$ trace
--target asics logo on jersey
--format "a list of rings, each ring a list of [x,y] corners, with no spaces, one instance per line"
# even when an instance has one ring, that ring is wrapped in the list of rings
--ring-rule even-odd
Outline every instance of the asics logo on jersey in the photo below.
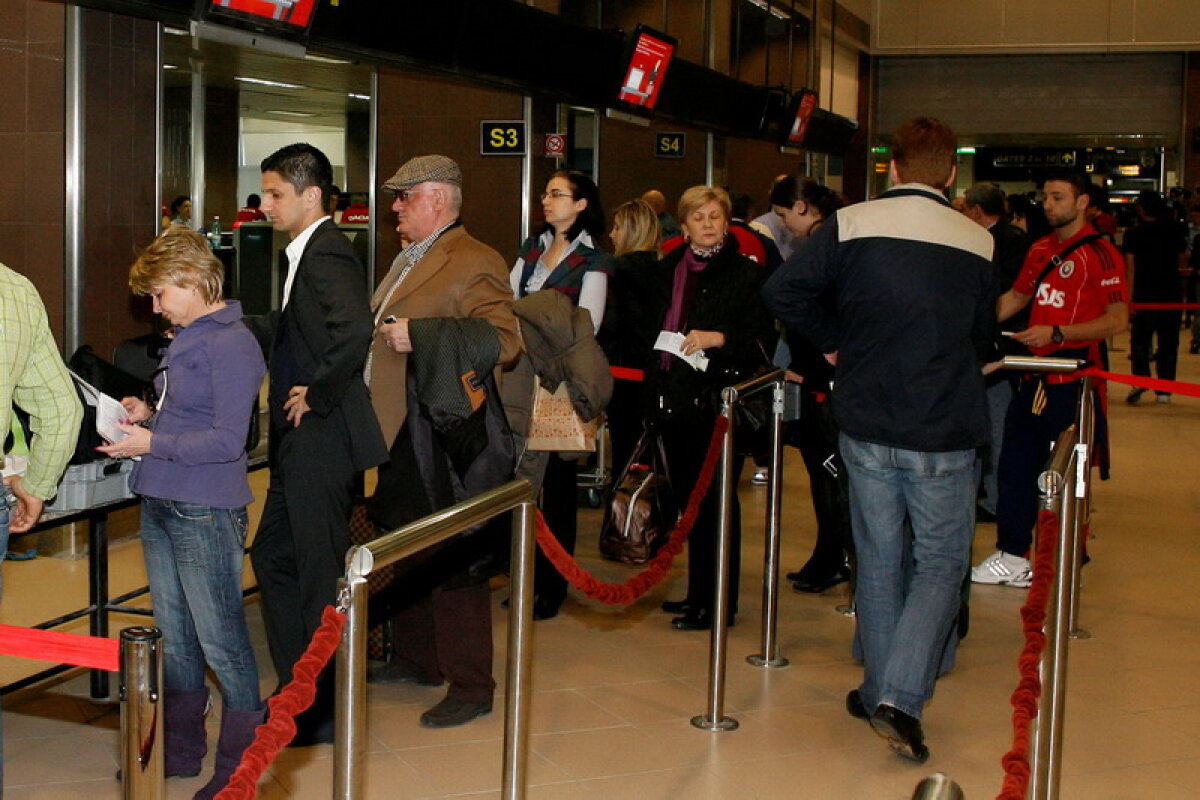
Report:
[[[1050,306],[1056,308],[1063,308],[1065,305],[1065,292],[1058,290],[1052,288],[1045,284],[1039,286],[1037,293],[1037,304],[1040,306]]]

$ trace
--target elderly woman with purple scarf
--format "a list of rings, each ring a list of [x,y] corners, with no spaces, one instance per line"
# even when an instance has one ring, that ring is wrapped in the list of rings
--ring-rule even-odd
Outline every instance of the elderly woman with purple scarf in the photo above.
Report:
[[[741,381],[763,363],[776,334],[759,294],[766,276],[763,267],[739,253],[736,239],[728,233],[732,206],[728,194],[718,187],[694,186],[683,193],[678,210],[686,242],[644,273],[648,313],[640,322],[655,329],[642,332],[653,342],[660,331],[683,334],[681,350],[686,357],[701,351],[708,360],[707,369],[697,369],[681,357],[657,350],[646,354],[647,384],[655,426],[662,437],[677,501],[682,506],[697,480],[718,411],[720,389]],[[662,610],[678,615],[671,623],[679,630],[704,630],[712,626],[715,567],[714,547],[718,520],[717,493],[715,482],[704,499],[689,539],[688,588],[685,600],[664,602]],[[734,494],[729,620],[731,624],[737,609],[740,538],[739,508]],[[740,472],[740,460],[735,467],[735,483]]]

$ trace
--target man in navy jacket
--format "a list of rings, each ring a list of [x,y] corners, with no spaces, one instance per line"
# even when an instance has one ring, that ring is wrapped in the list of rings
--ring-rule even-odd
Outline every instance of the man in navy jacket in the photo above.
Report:
[[[858,558],[857,621],[864,662],[864,682],[846,698],[849,713],[869,721],[899,755],[921,763],[929,757],[920,722],[923,705],[930,699],[940,660],[950,646],[973,536],[975,487],[973,468],[977,447],[988,443],[989,427],[981,365],[994,359],[995,312],[991,290],[993,242],[988,232],[951,208],[942,191],[955,180],[956,138],[947,125],[935,119],[915,118],[896,131],[891,174],[895,187],[874,201],[843,208],[817,230],[809,244],[778,269],[763,291],[769,308],[789,327],[810,339],[836,367],[832,401],[849,480],[853,532]],[[835,293],[836,306],[822,301],[826,291]]]

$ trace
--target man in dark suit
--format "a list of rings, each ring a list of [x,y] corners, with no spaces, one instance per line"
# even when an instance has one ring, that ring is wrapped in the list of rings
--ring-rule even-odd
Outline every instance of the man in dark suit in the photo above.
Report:
[[[355,473],[386,461],[388,454],[361,374],[373,331],[366,274],[350,243],[325,212],[325,197],[332,183],[332,167],[324,154],[309,144],[295,144],[280,149],[262,162],[262,208],[277,230],[287,231],[292,240],[286,250],[289,265],[280,309],[253,323],[261,340],[269,342],[270,483],[251,558],[261,591],[268,643],[280,685],[284,685],[319,624],[324,607],[335,602],[336,581],[344,571],[344,556],[349,546],[348,522]],[[333,684],[331,667],[322,674],[314,707],[297,719],[298,729],[292,747],[333,741]]]

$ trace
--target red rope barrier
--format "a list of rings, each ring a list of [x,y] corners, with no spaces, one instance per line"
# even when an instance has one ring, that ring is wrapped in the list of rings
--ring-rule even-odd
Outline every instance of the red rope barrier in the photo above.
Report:
[[[1108,372],[1093,367],[1089,367],[1081,370],[1075,374],[1091,376],[1132,386],[1153,390],[1157,392],[1164,392],[1200,398],[1200,385],[1170,380]]]
[[[1006,773],[1002,790],[996,800],[1023,800],[1026,796],[1031,771],[1028,755],[1033,734],[1032,725],[1038,714],[1038,704],[1041,693],[1040,662],[1047,641],[1043,630],[1052,582],[1054,578],[1058,531],[1058,516],[1052,511],[1041,511],[1039,516],[1037,543],[1033,568],[1033,579],[1026,602],[1021,611],[1026,642],[1018,661],[1020,676],[1017,686],[1012,694],[1014,741],[1012,749],[1002,757],[1001,761]]]
[[[118,640],[8,625],[0,625],[0,654],[42,661],[48,661],[116,672],[120,669],[119,662],[120,644]]]
[[[645,373],[643,369],[615,366],[610,366],[610,373],[616,379],[634,381],[640,382],[644,380]]]
[[[729,423],[725,417],[718,416],[700,472],[687,504],[668,541],[650,562],[644,571],[620,584],[602,582],[581,566],[564,549],[547,525],[539,510],[537,517],[537,542],[553,565],[570,583],[590,597],[609,605],[633,603],[665,578],[675,557],[680,553],[698,515],[700,505],[712,482],[724,435]]]
[[[294,717],[311,706],[316,696],[315,682],[322,669],[339,646],[347,617],[328,605],[324,610],[321,625],[315,633],[304,654],[293,668],[293,678],[280,692],[268,700],[268,720],[256,728],[254,741],[243,755],[241,763],[225,788],[216,795],[217,800],[251,800],[255,797],[258,781],[283,747],[293,739],[297,731]]]

